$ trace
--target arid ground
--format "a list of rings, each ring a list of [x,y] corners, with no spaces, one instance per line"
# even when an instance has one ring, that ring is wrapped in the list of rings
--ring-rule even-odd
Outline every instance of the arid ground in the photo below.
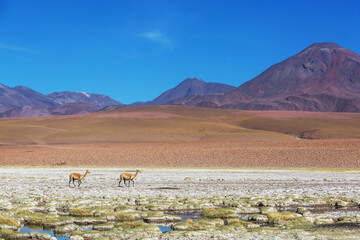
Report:
[[[58,237],[71,240],[104,239],[240,239],[360,239],[360,114],[267,111],[263,112],[220,110],[174,106],[149,106],[145,107],[120,109],[83,115],[12,119],[0,119],[0,239],[54,239]],[[118,187],[119,173],[127,171],[134,173],[135,169],[142,169],[135,181],[135,187]],[[73,172],[85,173],[86,168],[91,171],[80,187],[68,187],[68,175]]]
[[[360,168],[360,113],[320,113],[316,112],[252,111],[219,110],[176,106],[149,106],[120,109],[83,115],[9,119],[0,119],[0,165],[35,166],[39,165],[58,166],[101,166],[124,167],[188,167],[227,168],[231,167],[240,168]]]
[[[360,168],[360,139],[333,140],[303,140],[281,141],[251,141],[229,142],[207,142],[185,143],[114,143],[92,144],[32,145],[0,146],[0,164],[8,166],[83,166],[139,167],[194,167],[217,168]]]

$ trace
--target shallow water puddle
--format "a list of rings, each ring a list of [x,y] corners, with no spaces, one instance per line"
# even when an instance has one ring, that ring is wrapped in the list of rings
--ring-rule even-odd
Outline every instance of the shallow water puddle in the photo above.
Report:
[[[173,231],[173,229],[171,227],[158,225],[159,229],[163,232],[162,233],[170,232],[168,231]]]
[[[200,211],[196,211],[191,210],[187,211],[165,211],[164,213],[166,214],[173,215],[181,217],[181,222],[185,222],[190,219],[191,220],[196,221],[201,219]]]
[[[57,238],[57,240],[67,240],[70,238],[63,235],[66,235],[64,234],[54,234],[54,231],[50,230],[43,230],[43,228],[39,227],[41,228],[28,227],[24,226],[19,229],[19,232],[28,233],[36,232],[41,233],[46,233],[52,236]],[[84,231],[89,231],[93,229],[91,228],[89,228]]]
[[[54,232],[49,230],[50,231],[46,231],[41,228],[37,229],[35,229],[27,227],[24,227],[20,228],[19,232],[28,233],[37,232],[42,233],[46,233],[52,236],[53,237],[57,237],[58,240],[66,240],[70,239],[68,237],[60,236],[55,236]]]
[[[190,219],[194,221],[199,220],[201,219],[200,212],[198,211],[166,211],[165,214],[173,215],[181,217],[181,222],[185,222]],[[165,233],[173,230],[171,227],[171,225],[166,224],[164,225],[157,225],[162,232],[163,233]]]

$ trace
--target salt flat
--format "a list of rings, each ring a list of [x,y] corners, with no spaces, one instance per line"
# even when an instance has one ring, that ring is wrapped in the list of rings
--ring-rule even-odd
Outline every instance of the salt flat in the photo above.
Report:
[[[291,170],[257,169],[222,169],[142,168],[135,181],[135,187],[118,186],[120,172],[135,172],[135,169],[106,168],[89,168],[90,174],[83,179],[80,187],[69,186],[69,174],[75,172],[84,174],[86,169],[75,167],[2,167],[0,171],[0,239],[49,239],[53,240],[57,237],[67,237],[71,240],[104,239],[137,239],[141,238],[164,239],[328,239],[336,235],[336,239],[360,239],[359,229],[360,225],[360,172],[356,170],[317,170],[295,169]],[[53,237],[46,233],[38,233],[39,229],[54,232]],[[163,233],[160,226],[170,228],[170,232]],[[34,229],[32,233],[25,232],[21,229]]]
[[[218,196],[235,195],[240,197],[285,195],[314,196],[324,197],[329,196],[340,196],[354,198],[359,197],[360,187],[360,171],[348,171],[338,172],[334,171],[298,170],[289,170],[213,169],[142,169],[135,181],[135,187],[124,187],[118,187],[120,172],[134,172],[136,170],[111,168],[89,168],[90,173],[84,180],[80,188],[68,187],[69,174],[73,172],[84,174],[86,169],[78,168],[0,168],[1,189],[5,190],[0,193],[1,196],[22,196],[37,195],[50,197],[83,196],[105,196],[110,197],[125,196],[156,196],[162,194],[173,196]]]

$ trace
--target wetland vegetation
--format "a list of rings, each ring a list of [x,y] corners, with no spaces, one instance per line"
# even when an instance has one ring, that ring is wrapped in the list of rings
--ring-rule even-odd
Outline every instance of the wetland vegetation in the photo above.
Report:
[[[134,187],[118,187],[116,177],[117,169],[91,169],[91,176],[83,180],[83,184],[76,188],[68,188],[68,169],[34,168],[11,168],[0,171],[3,191],[0,200],[0,238],[7,239],[134,239],[144,238],[157,239],[226,239],[233,238],[252,239],[256,238],[267,239],[326,239],[330,238],[343,239],[353,238],[359,235],[360,223],[360,199],[357,195],[359,180],[357,172],[313,172],[242,170],[228,170],[224,176],[224,170],[145,170]],[[106,184],[109,180],[113,180],[111,184]],[[320,187],[324,192],[317,192]],[[109,179],[104,176],[115,176]],[[24,187],[18,189],[19,184]]]

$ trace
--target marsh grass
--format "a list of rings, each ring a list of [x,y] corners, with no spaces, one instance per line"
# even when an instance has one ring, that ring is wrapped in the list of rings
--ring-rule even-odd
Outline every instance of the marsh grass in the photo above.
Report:
[[[125,205],[119,205],[114,208],[115,213],[116,211],[120,211],[130,209],[130,207]]]
[[[0,232],[0,237],[4,238],[5,239],[10,239],[8,240],[16,239],[16,235],[15,235],[14,231],[7,229],[1,229]]]
[[[224,218],[233,217],[237,217],[236,210],[237,209],[231,208],[206,208],[202,210],[201,215],[202,217],[211,218]]]
[[[59,219],[55,216],[50,215],[46,214],[38,213],[34,213],[32,214],[31,214],[24,216],[24,221],[25,221],[27,225],[41,226],[47,223],[54,222],[58,220]]]
[[[251,222],[242,221],[238,219],[228,219],[227,221],[227,225],[239,225],[246,226]]]
[[[0,225],[8,225],[18,227],[20,227],[20,223],[15,219],[13,218],[0,215]]]
[[[146,223],[139,221],[129,221],[131,222],[126,222],[116,223],[114,226],[115,228],[122,229],[122,232],[134,234],[132,233],[136,232],[154,232],[161,233],[160,229],[155,225],[146,224]]]
[[[34,214],[34,211],[27,209],[21,209],[23,210],[19,210],[15,213],[18,215],[24,215],[22,216],[26,215],[30,215]]]
[[[214,229],[214,228],[223,226],[224,225],[224,221],[223,220],[219,218],[214,218],[216,219],[204,219],[197,221],[193,222],[192,220],[188,219],[186,222],[176,223],[175,226],[180,227],[185,230],[188,231],[197,231]]]
[[[92,216],[93,215],[89,209],[74,208],[69,210],[69,215],[72,216],[77,217],[81,217]]]
[[[129,213],[118,212],[114,214],[116,221],[126,222],[131,221],[135,221],[135,219],[134,215]]]
[[[267,214],[267,215],[269,219],[269,223],[278,223],[284,221],[289,221],[293,220],[297,217],[298,217],[296,213],[291,212],[287,211],[283,211],[285,212],[271,212]]]
[[[136,228],[141,226],[148,225],[140,221],[125,221],[123,222],[117,223],[114,225],[115,227],[128,228]]]
[[[156,206],[152,204],[148,204],[144,206],[146,209],[150,210],[156,208]]]

